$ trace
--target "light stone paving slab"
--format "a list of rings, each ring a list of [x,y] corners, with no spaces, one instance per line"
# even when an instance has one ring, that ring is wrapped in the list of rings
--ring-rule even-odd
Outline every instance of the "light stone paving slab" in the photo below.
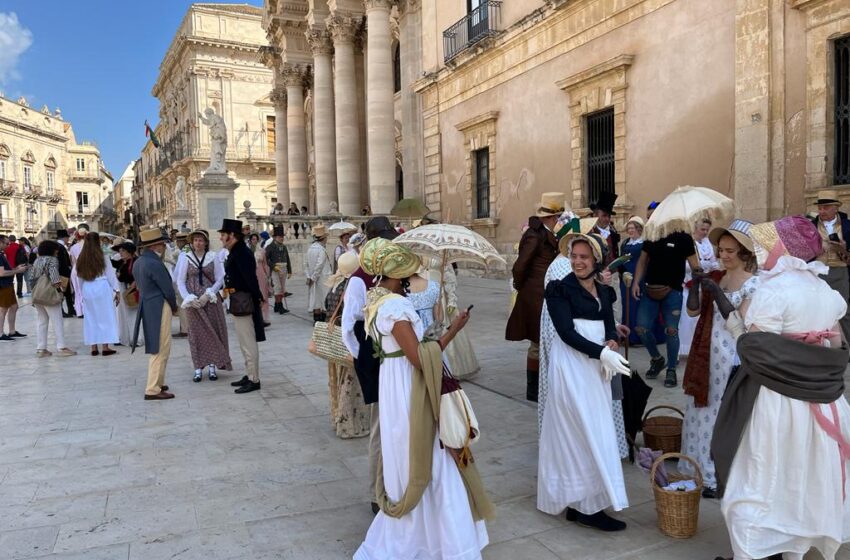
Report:
[[[91,357],[81,343],[82,321],[65,319],[66,337],[81,353],[74,358],[34,358],[34,308],[25,305],[19,314],[18,329],[32,336],[12,343],[0,343],[4,383],[0,385],[0,558],[70,560],[317,560],[350,558],[370,524],[367,439],[338,440],[329,422],[326,365],[305,351],[312,328],[305,311],[303,280],[296,277],[288,286],[297,294],[288,301],[292,314],[274,317],[267,342],[260,345],[263,391],[235,396],[228,383],[244,374],[244,365],[231,329],[230,346],[235,371],[222,373],[219,382],[193,383],[187,340],[174,339],[167,382],[178,398],[167,402],[143,402],[147,357],[139,350],[132,356],[126,347],[113,357]],[[729,553],[728,537],[716,501],[702,501],[699,533],[689,540],[673,540],[658,532],[653,494],[646,474],[624,462],[624,471],[631,507],[618,515],[630,524],[626,532],[610,536],[582,528],[536,510],[537,431],[535,406],[525,401],[525,344],[504,342],[508,297],[505,282],[462,277],[460,303],[476,305],[468,329],[482,366],[481,374],[464,383],[482,426],[483,439],[475,448],[476,461],[497,508],[498,518],[488,526],[491,544],[484,552],[484,559],[655,559],[708,558]],[[656,380],[650,402],[684,406],[682,389],[666,389]],[[645,351],[633,350],[631,364],[641,371],[649,365]],[[843,547],[837,558],[850,560],[850,551]]]

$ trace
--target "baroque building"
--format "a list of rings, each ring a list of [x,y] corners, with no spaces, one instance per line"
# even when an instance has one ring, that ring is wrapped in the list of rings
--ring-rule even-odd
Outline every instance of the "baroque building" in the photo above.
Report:
[[[642,213],[650,201],[661,199],[678,185],[706,185],[735,198],[741,217],[757,221],[809,210],[818,188],[833,186],[850,199],[850,4],[844,0],[536,0],[513,2],[497,0],[265,0],[263,24],[270,44],[261,54],[274,72],[273,95],[278,141],[275,152],[277,200],[306,204],[314,191],[319,214],[337,207],[345,215],[359,214],[360,205],[370,204],[375,213],[387,213],[400,195],[420,197],[442,219],[471,226],[507,249],[519,236],[521,227],[544,191],[563,191],[571,208],[583,213],[602,192],[616,192],[618,219]]]
[[[239,205],[248,200],[256,212],[269,214],[277,200],[274,173],[275,111],[270,98],[273,80],[272,72],[260,61],[259,51],[266,43],[261,23],[262,9],[243,4],[194,3],[187,11],[163,60],[152,93],[160,102],[159,122],[154,131],[160,143],[159,149],[148,139],[135,170],[135,180],[141,190],[131,197],[134,224],[166,225],[175,228],[196,226],[199,214],[197,182],[210,162],[210,144],[207,126],[201,122],[201,114],[208,108],[224,118],[227,128],[226,163],[230,176],[240,184],[234,195]],[[180,208],[173,193],[179,176],[186,180],[186,211]]]
[[[24,98],[13,101],[0,96],[0,233],[39,238],[52,236],[57,229],[87,223],[95,231],[113,231],[117,218],[112,206],[112,178],[104,166],[97,146],[91,142],[77,142],[72,126],[64,120],[58,107],[53,113],[45,106],[38,110],[32,108]]]

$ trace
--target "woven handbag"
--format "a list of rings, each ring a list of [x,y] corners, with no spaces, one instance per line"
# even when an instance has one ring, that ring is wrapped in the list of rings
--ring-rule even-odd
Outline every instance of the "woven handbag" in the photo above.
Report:
[[[308,347],[308,351],[320,358],[341,365],[351,367],[353,366],[353,358],[342,340],[342,336],[341,329],[337,328],[335,324],[338,315],[343,302],[343,298],[340,299],[333,314],[328,322],[316,322],[314,326],[312,335]]]

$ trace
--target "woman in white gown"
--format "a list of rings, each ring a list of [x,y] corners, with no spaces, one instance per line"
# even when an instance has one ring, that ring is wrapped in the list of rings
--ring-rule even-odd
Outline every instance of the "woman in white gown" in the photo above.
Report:
[[[607,515],[603,509],[611,507],[618,512],[628,506],[614,423],[610,410],[612,398],[611,379],[615,373],[630,375],[628,364],[619,356],[612,301],[616,298],[613,288],[598,281],[598,273],[604,258],[605,244],[598,236],[570,233],[559,242],[560,254],[569,256],[573,271],[565,279],[550,282],[545,291],[546,306],[558,336],[552,343],[548,366],[548,393],[540,438],[537,508],[555,516],[566,509],[568,520],[604,531],[619,531],[626,528],[626,524]]]
[[[83,327],[84,343],[91,346],[91,353],[94,357],[101,353],[98,349],[98,345],[102,345],[102,356],[108,356],[117,353],[108,346],[119,342],[119,333],[116,307],[119,301],[120,287],[113,267],[102,251],[99,233],[88,233],[76,264],[77,273],[80,284],[83,315]]]
[[[843,394],[843,380],[848,354],[842,343],[838,321],[845,313],[847,303],[818,276],[827,272],[824,264],[811,260],[822,252],[818,231],[804,217],[792,217],[750,228],[759,262],[764,270],[742,325],[740,316],[730,315],[731,330],[739,335],[738,346],[742,367],[731,381],[719,413],[712,446],[721,492],[726,485],[721,507],[729,531],[735,560],[758,559],[782,555],[785,560],[801,560],[813,546],[828,560],[833,560],[841,544],[850,540],[850,502],[846,498],[847,444],[850,439],[850,408]],[[800,399],[785,395],[797,393]]]
[[[708,237],[712,224],[711,220],[703,220],[695,225],[693,236],[698,256],[703,272],[707,273],[720,269],[714,246]],[[685,286],[683,290],[683,297],[682,312],[680,317],[679,330],[680,347],[679,355],[685,358],[689,355],[698,318],[687,314],[687,303],[692,277],[690,265],[686,262]]]
[[[384,244],[367,244],[361,253],[361,262],[374,262],[379,284],[369,292],[366,321],[372,336],[378,341],[385,356],[380,367],[379,403],[383,487],[391,504],[398,504],[407,493],[410,478],[409,452],[416,443],[411,440],[410,422],[413,381],[414,375],[421,375],[418,350],[424,331],[421,319],[408,298],[400,295],[406,292],[409,277],[419,268],[419,259],[408,250],[394,243]],[[467,491],[453,451],[442,447],[438,429],[431,446],[431,472],[430,481],[415,506],[399,517],[392,517],[383,509],[374,519],[363,543],[354,554],[354,560],[476,560],[481,558],[481,551],[489,542],[484,521],[476,521],[467,495]],[[443,348],[466,323],[469,315],[463,312],[439,341]]]

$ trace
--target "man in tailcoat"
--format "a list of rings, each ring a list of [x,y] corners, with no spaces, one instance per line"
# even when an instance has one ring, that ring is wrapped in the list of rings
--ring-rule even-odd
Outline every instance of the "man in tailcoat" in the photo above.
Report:
[[[66,229],[59,229],[56,233],[56,241],[60,248],[57,258],[59,263],[58,270],[61,281],[61,286],[67,309],[67,311],[63,311],[63,317],[69,318],[75,316],[73,291],[70,282],[72,267],[71,258],[67,246],[69,235]]]
[[[517,259],[512,269],[514,287],[518,292],[516,301],[507,324],[505,340],[514,341],[528,340],[530,344],[527,356],[527,400],[536,402],[538,398],[540,322],[544,297],[544,280],[547,269],[558,254],[558,243],[552,230],[559,217],[564,211],[565,195],[560,192],[543,193],[542,200],[536,205],[536,215],[529,218],[529,227],[520,240]]]
[[[231,303],[231,313],[240,347],[246,366],[246,375],[238,381],[231,383],[236,388],[235,393],[242,394],[261,389],[259,374],[259,353],[258,342],[265,341],[264,324],[261,309],[263,299],[256,273],[256,261],[252,252],[245,243],[241,220],[225,219],[219,232],[222,244],[229,252],[225,265],[225,288],[232,298],[237,292],[246,292],[250,294],[253,305],[253,311],[251,315],[240,316],[233,313],[233,307]]]
[[[164,384],[166,368],[170,353],[172,340],[171,327],[173,314],[177,312],[178,308],[171,276],[162,260],[169,240],[167,236],[159,229],[151,229],[140,232],[140,247],[145,249],[134,264],[133,273],[140,296],[139,310],[135,326],[132,345],[134,351],[138,341],[140,322],[144,330],[145,352],[150,355],[147,384],[146,384],[144,400],[161,400],[174,398],[174,394],[167,392],[168,386]]]

